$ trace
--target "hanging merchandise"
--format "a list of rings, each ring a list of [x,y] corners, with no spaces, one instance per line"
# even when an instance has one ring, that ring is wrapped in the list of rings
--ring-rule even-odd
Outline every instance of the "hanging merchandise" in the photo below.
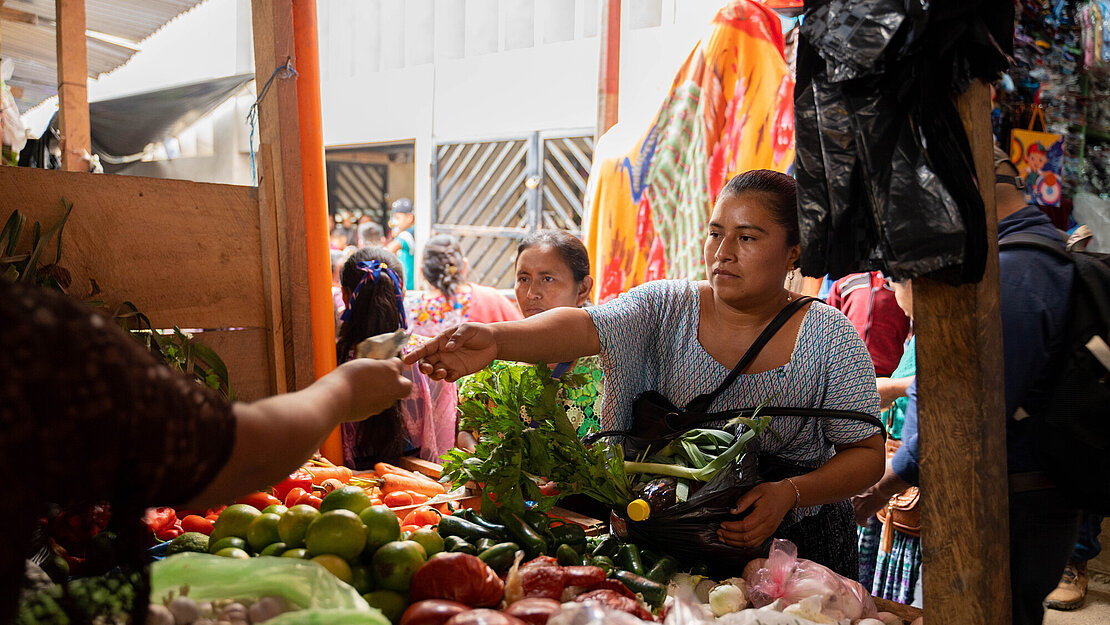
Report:
[[[1039,119],[1044,129],[1044,113],[1038,108],[1030,121],[1028,129],[1016,129],[1011,132],[1010,159],[1015,165],[1025,184],[1024,194],[1027,203],[1045,206],[1059,206],[1061,199],[1061,179],[1064,150],[1064,135],[1033,130],[1034,122]]]
[[[999,42],[1008,42],[1013,22],[1013,11],[980,1],[951,6],[891,0],[835,0],[808,8],[802,29],[795,100],[797,134],[796,173],[799,185],[799,214],[803,243],[801,268],[809,276],[879,270],[897,279],[945,270],[938,276],[955,284],[980,280],[986,261],[986,223],[969,144],[952,97],[978,78],[995,79],[1008,64],[1007,52]]]

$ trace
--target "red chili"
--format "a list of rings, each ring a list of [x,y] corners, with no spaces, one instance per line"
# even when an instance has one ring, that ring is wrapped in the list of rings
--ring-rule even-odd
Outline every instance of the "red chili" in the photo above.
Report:
[[[296,504],[299,499],[310,492],[310,489],[306,489],[299,487],[294,487],[285,495],[284,504],[287,507],[291,507]]]
[[[173,508],[167,507],[158,507],[156,508],[148,508],[144,516],[143,522],[156,534],[166,529],[173,527],[177,520],[176,512]]]
[[[211,535],[214,525],[214,520],[210,520],[197,515],[188,515],[181,520],[181,528],[186,532],[198,532],[207,535]]]
[[[289,492],[294,488],[301,488],[307,491],[311,491],[312,483],[312,475],[307,471],[303,469],[299,469],[287,478],[273,487],[274,494],[280,501],[286,501]]]
[[[236,500],[236,503],[250,505],[261,511],[271,505],[278,505],[283,503],[283,500],[264,492],[256,492],[242,497]]]
[[[158,539],[162,541],[169,541],[179,536],[183,533],[181,529],[176,527],[170,527],[155,534]]]
[[[322,502],[322,498],[309,494],[303,494],[295,503],[295,505],[306,504],[311,506],[317,509],[319,509]]]

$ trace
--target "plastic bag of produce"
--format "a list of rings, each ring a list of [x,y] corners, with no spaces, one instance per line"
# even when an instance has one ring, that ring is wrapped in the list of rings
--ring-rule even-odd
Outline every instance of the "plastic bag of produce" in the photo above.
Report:
[[[578,603],[566,603],[548,619],[547,625],[644,625],[646,622],[628,613],[610,608],[596,601]]]
[[[264,557],[237,559],[197,553],[183,553],[152,563],[150,575],[150,596],[152,604],[160,602],[171,592],[178,593],[183,586],[188,586],[188,596],[194,600],[207,601],[222,599],[254,599],[266,596],[279,596],[302,610],[294,613],[301,619],[288,622],[309,622],[324,625],[341,622],[374,625],[388,625],[389,621],[372,607],[350,586],[340,581],[324,568],[312,562],[288,558]],[[345,614],[359,614],[358,618],[333,620],[325,611],[341,611]]]
[[[754,605],[762,607],[781,599],[783,604],[788,606],[816,596],[820,598],[820,613],[837,620],[875,617],[878,611],[869,593],[857,582],[843,577],[824,566],[812,561],[798,558],[796,546],[789,541],[774,539],[768,559],[758,568],[751,566],[745,573],[745,578],[750,585],[750,597]]]

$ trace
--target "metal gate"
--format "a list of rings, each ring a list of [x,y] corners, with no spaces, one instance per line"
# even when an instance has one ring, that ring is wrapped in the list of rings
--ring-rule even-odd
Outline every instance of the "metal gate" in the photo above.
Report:
[[[384,226],[388,220],[388,208],[386,204],[388,170],[386,165],[377,163],[365,163],[329,160],[326,164],[328,203],[329,211],[332,215],[345,211],[351,214],[355,220],[365,214]]]
[[[529,136],[492,141],[438,144],[433,162],[433,234],[446,233],[456,236],[470,264],[470,280],[503,289],[512,288],[516,247],[528,233],[545,228],[562,228],[580,236],[583,213],[583,200],[593,152],[593,135],[575,134],[533,133]]]

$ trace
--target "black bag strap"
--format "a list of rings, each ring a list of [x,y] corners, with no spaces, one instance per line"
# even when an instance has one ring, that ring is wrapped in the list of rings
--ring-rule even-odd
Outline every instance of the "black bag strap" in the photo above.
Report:
[[[803,306],[817,299],[812,297],[804,296],[787,304],[766,327],[748,349],[722,383],[713,391],[697,396],[688,403],[684,410],[691,412],[704,412],[718,396],[730,387],[747,367],[758,355],[761,350],[794,313]]]
[[[1074,261],[1071,254],[1067,252],[1062,241],[1031,233],[1016,233],[1002,238],[999,243],[999,250],[1005,250],[1019,248],[1029,248],[1044,252],[1070,263]]]
[[[604,437],[617,436],[648,443],[660,440],[673,440],[683,435],[688,431],[708,424],[738,417],[771,416],[785,417],[792,416],[811,418],[838,419],[850,420],[874,426],[879,429],[885,439],[887,435],[882,422],[872,414],[864,412],[834,409],[774,406],[764,406],[762,407],[744,408],[708,414],[703,418],[690,423],[684,423],[682,429],[676,428],[672,433],[650,440],[638,437],[626,430],[608,430],[592,433],[582,438],[584,444],[591,444]]]

